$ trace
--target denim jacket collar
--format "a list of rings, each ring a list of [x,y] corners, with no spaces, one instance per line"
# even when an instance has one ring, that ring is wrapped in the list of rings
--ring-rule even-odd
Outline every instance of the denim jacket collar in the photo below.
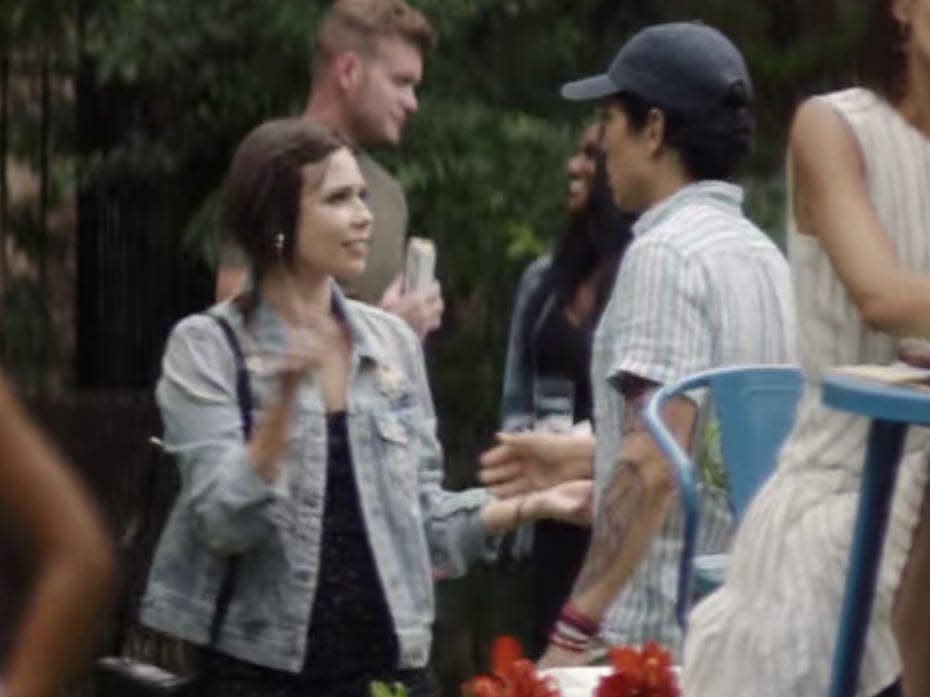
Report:
[[[366,325],[360,322],[350,303],[339,286],[332,281],[332,289],[331,304],[334,315],[343,320],[348,328],[354,350],[360,358],[370,360],[381,365],[387,365],[389,359],[385,351],[385,347],[366,329]]]

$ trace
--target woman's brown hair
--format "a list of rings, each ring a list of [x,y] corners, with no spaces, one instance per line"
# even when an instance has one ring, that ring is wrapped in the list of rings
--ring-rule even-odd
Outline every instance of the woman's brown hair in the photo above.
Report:
[[[863,25],[858,70],[860,82],[892,102],[898,101],[904,95],[907,74],[904,30],[891,13],[893,0],[867,0],[868,7]]]
[[[278,261],[289,263],[293,259],[302,181],[302,169],[309,164],[320,163],[346,144],[338,135],[303,118],[289,118],[264,122],[249,133],[238,146],[223,185],[219,209],[219,220],[222,230],[236,241],[249,258],[257,277]]]

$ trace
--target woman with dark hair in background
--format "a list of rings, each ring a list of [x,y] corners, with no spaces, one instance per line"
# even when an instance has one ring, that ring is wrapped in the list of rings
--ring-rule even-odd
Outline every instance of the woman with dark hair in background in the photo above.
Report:
[[[434,682],[426,667],[434,618],[431,567],[459,576],[473,560],[494,556],[495,537],[529,519],[551,516],[583,522],[588,516],[589,483],[573,484],[501,502],[481,488],[452,493],[443,490],[441,452],[420,341],[403,319],[346,298],[332,279],[357,276],[364,269],[372,228],[366,185],[350,148],[338,137],[300,118],[267,122],[253,130],[239,146],[224,185],[220,218],[252,262],[254,287],[249,292],[181,322],[170,334],[157,391],[168,449],[178,457],[183,484],[159,543],[142,606],[142,622],[156,629],[206,647],[202,672],[205,694],[214,697],[368,696],[371,680],[402,683],[411,697],[435,694]]]
[[[863,82],[868,85],[808,99],[796,112],[789,140],[789,248],[796,293],[800,364],[807,380],[795,424],[780,455],[777,470],[752,502],[737,533],[724,586],[693,610],[687,637],[683,683],[686,696],[754,694],[759,697],[808,697],[827,693],[868,435],[868,419],[830,409],[820,403],[819,382],[824,370],[833,365],[889,363],[896,358],[902,337],[930,337],[930,0],[884,0],[873,2],[864,45]],[[909,433],[892,502],[856,695],[924,697],[930,694],[930,506],[927,471],[930,431],[915,428]]]
[[[566,203],[570,219],[550,253],[533,262],[523,274],[516,296],[506,357],[501,419],[503,431],[570,428],[591,418],[590,360],[592,335],[612,289],[617,267],[631,235],[632,216],[620,212],[613,204],[606,176],[599,123],[591,123],[582,130],[577,150],[565,165],[570,182]],[[589,537],[589,528],[543,520],[518,534],[517,550],[531,544],[533,631],[532,655],[536,655],[546,646],[548,633],[580,567]]]

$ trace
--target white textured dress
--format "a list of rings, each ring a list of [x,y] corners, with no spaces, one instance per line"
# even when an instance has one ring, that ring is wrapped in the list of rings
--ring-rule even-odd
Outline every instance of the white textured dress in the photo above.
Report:
[[[817,239],[799,234],[789,214],[789,250],[795,286],[799,359],[806,381],[795,424],[780,455],[777,470],[752,503],[735,537],[726,584],[694,609],[690,619],[682,681],[685,697],[824,697],[827,693],[867,437],[868,420],[829,409],[821,405],[818,382],[829,366],[862,363],[887,363],[895,360],[896,340],[866,327]],[[857,88],[822,96],[847,120],[864,158],[868,192],[902,266],[930,274],[930,141],[873,92]],[[870,697],[895,681],[901,669],[891,626],[891,607],[916,525],[927,473],[925,448],[930,441],[930,430],[911,428],[894,497],[858,692],[859,697]]]

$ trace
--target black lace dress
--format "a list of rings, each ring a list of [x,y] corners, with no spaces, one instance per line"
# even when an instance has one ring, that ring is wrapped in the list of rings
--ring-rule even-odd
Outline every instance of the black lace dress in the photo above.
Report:
[[[255,665],[214,652],[206,652],[204,659],[205,694],[210,697],[370,697],[370,683],[375,680],[390,683],[401,682],[410,697],[428,697],[437,693],[430,670],[398,670],[398,646],[394,626],[374,561],[358,497],[349,447],[345,412],[328,415],[328,453],[326,499],[324,512],[319,581],[313,605],[304,668],[296,675]]]
[[[548,643],[548,635],[557,617],[562,604],[568,597],[583,560],[590,537],[590,529],[565,523],[543,520],[536,523],[533,549],[531,554],[534,627],[533,643],[530,649],[533,656],[538,656]],[[569,380],[574,387],[573,420],[577,423],[591,418],[592,399],[589,375],[593,327],[588,324],[578,327],[568,320],[563,309],[554,309],[548,314],[538,332],[533,348],[537,377]]]

